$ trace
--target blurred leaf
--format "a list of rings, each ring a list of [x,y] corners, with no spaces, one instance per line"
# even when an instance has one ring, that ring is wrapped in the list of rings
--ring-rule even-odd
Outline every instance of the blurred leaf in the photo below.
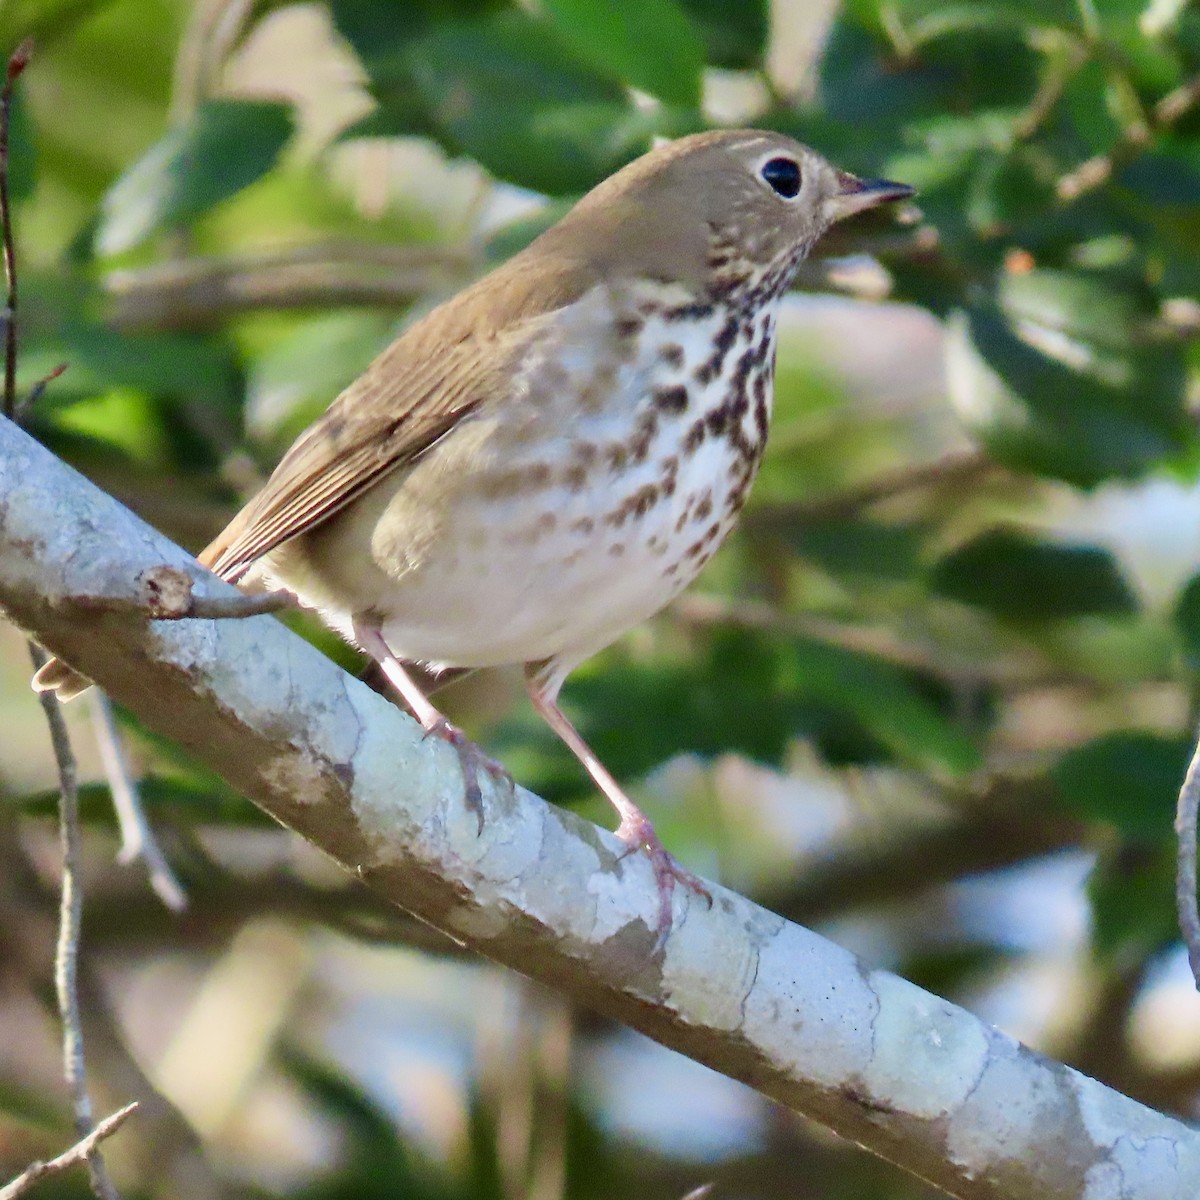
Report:
[[[449,150],[468,153],[501,179],[555,195],[586,190],[648,146],[654,121],[633,107],[620,83],[589,66],[547,26],[522,12],[510,11],[479,22],[444,24],[410,49],[412,73]]]
[[[892,756],[904,762],[957,775],[972,771],[980,762],[977,746],[949,719],[930,682],[883,659],[806,638],[774,638],[741,630],[719,629],[713,632],[703,655],[687,663],[642,666],[607,655],[592,671],[579,671],[565,690],[565,703],[606,766],[620,778],[636,779],[678,753],[691,752],[712,756],[735,751],[767,763],[779,763],[786,747],[797,738],[812,737],[834,761],[863,761]],[[579,793],[581,774],[550,733],[521,716],[500,731],[505,744],[524,743],[524,755],[505,755],[520,778],[551,799]]]
[[[351,44],[374,82],[388,79],[395,73],[407,74],[406,49],[416,40],[428,34],[439,22],[480,16],[506,7],[508,0],[406,0],[402,8],[393,0],[329,0],[330,13],[337,31]]]
[[[979,751],[971,739],[961,732],[918,684],[918,676],[881,658],[813,640],[800,639],[794,644],[793,683],[798,696],[817,700],[849,712],[900,760],[961,775],[977,768],[981,762]]]
[[[902,29],[905,40],[917,46],[948,33],[978,30],[1009,29],[1023,32],[1031,26],[1055,25],[1066,29],[1078,29],[1079,11],[1075,0],[970,0],[966,2],[939,0],[849,0],[846,6],[859,20],[881,31],[889,21]]]
[[[58,1132],[63,1126],[63,1114],[60,1107],[54,1103],[44,1089],[30,1085],[26,1086],[10,1079],[0,1076],[0,1114],[8,1121],[15,1120],[47,1132]]]
[[[1053,767],[1053,777],[1065,804],[1081,816],[1114,824],[1126,838],[1146,842],[1172,842],[1176,799],[1194,748],[1190,741],[1136,730],[1124,730],[1102,736],[1064,754]]]
[[[9,147],[9,164],[8,171],[10,202],[16,204],[25,199],[33,192],[36,180],[36,157],[32,125],[27,104],[22,91],[19,87],[14,92],[10,108]]]
[[[748,69],[761,66],[769,35],[769,0],[738,0],[737,4],[725,0],[681,0],[682,7],[689,14],[704,40],[709,64],[720,67]]]
[[[270,829],[278,827],[274,821],[216,776],[188,778],[149,774],[138,779],[138,791],[144,807],[152,817],[169,812],[172,822],[184,824],[223,824]],[[85,824],[95,824],[110,828],[115,825],[111,792],[106,783],[84,783],[79,788],[81,818]],[[58,812],[59,794],[56,789],[37,791],[21,797],[14,805],[32,816],[55,818]]]
[[[395,334],[396,319],[388,313],[354,311],[330,313],[297,321],[292,329],[261,350],[254,358],[247,384],[247,423],[257,436],[267,436],[282,450],[328,407],[332,399],[363,371]]]
[[[920,53],[900,54],[882,29],[844,15],[834,22],[820,65],[820,95],[827,113],[853,127],[861,163],[879,164],[895,151],[898,140],[913,122],[996,109],[1024,108],[1036,93],[1041,73],[1041,57],[1026,44],[1022,31],[966,26],[940,32],[921,46]],[[1006,65],[1001,73],[993,68],[998,60]]]
[[[676,0],[655,0],[651,5],[642,0],[544,0],[541,7],[576,52],[606,72],[669,103],[696,108],[700,103],[703,47],[695,28]]]
[[[1186,665],[1190,671],[1200,671],[1200,574],[1192,578],[1183,589],[1177,601],[1173,616],[1174,623],[1181,637]]]
[[[1174,898],[1175,848],[1164,843],[1152,848],[1137,846],[1121,848],[1101,858],[1088,879],[1087,890],[1092,909],[1094,947],[1098,955],[1121,964],[1135,962],[1172,944],[1178,937]]]
[[[864,518],[851,517],[806,521],[779,532],[778,536],[801,557],[812,560],[833,574],[899,580],[913,578],[917,573],[924,531],[917,526],[885,523]]]
[[[1080,138],[1088,151],[1095,154],[1107,152],[1122,134],[1122,126],[1114,111],[1111,80],[1107,66],[1099,61],[1091,61],[1083,65],[1070,79],[1064,93],[1064,102],[1070,114],[1073,130]]]
[[[1090,615],[1116,615],[1136,612],[1137,602],[1109,551],[1093,546],[1052,544],[1011,529],[994,529],[940,559],[931,572],[930,586],[951,599],[984,608],[1009,619],[1043,621]]]
[[[1013,966],[1019,959],[1018,955],[1003,946],[992,944],[968,944],[943,947],[937,946],[914,957],[906,958],[903,965],[903,977],[916,985],[941,996],[954,996],[969,987],[976,988],[985,985],[989,978]]]
[[[102,255],[118,254],[138,245],[154,234],[189,222],[266,174],[274,165],[293,131],[292,111],[289,104],[254,100],[216,99],[203,102],[185,124],[170,131],[116,181],[103,201],[101,219],[95,235],[97,251]]]
[[[1037,270],[1001,279],[996,298],[955,314],[950,323],[947,350],[950,394],[963,417],[1002,462],[1086,486],[1111,476],[1137,475],[1194,441],[1194,430],[1186,412],[1186,373],[1181,347],[1150,337],[1151,297],[1098,274]]]
[[[301,1087],[308,1098],[331,1118],[350,1144],[339,1165],[322,1177],[291,1193],[306,1200],[386,1200],[402,1194],[407,1200],[447,1200],[454,1194],[442,1186],[436,1174],[425,1168],[405,1144],[393,1118],[349,1073],[335,1064],[322,1062],[293,1044],[280,1051],[281,1062],[292,1079]]]
[[[427,103],[415,80],[408,51],[415,42],[434,31],[440,23],[478,16],[506,7],[506,0],[408,0],[401,11],[393,0],[329,0],[335,26],[356,51],[368,73],[368,86],[379,107],[343,133],[344,137],[394,136],[400,134],[436,135],[437,130]]]

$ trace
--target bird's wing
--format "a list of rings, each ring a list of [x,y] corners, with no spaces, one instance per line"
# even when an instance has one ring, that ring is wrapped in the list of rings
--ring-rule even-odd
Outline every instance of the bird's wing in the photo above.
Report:
[[[470,330],[451,341],[417,325],[385,351],[292,446],[263,488],[198,557],[218,575],[234,581],[256,560],[284,542],[320,525],[391,471],[413,463],[464,419],[499,398],[512,374],[514,362],[546,323],[535,317],[499,329]]]

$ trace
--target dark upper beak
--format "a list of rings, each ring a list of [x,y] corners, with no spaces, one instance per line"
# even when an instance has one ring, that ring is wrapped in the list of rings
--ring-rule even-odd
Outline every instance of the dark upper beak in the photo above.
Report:
[[[905,184],[881,179],[864,180],[845,172],[837,172],[838,191],[824,201],[830,221],[837,221],[882,204],[906,199],[915,195],[915,189]]]

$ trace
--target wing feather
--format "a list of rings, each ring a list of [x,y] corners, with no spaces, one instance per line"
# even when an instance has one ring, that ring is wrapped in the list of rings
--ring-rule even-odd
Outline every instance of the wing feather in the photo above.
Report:
[[[561,311],[598,282],[592,263],[535,244],[416,323],[389,347],[367,369],[291,447],[264,487],[198,557],[216,573],[235,582],[253,562],[279,545],[320,525],[390,472],[411,464],[465,419],[502,398],[520,372],[521,360]]]

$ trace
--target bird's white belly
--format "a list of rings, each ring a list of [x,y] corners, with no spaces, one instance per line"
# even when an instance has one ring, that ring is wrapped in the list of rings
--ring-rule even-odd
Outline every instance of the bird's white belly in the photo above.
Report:
[[[761,454],[770,407],[774,312],[738,323],[725,351],[727,371],[708,378],[701,369],[727,316],[650,333],[649,344],[679,345],[678,362],[666,369],[657,356],[624,363],[610,384],[628,403],[598,403],[590,413],[575,403],[531,408],[522,431],[483,420],[463,427],[430,454],[392,492],[378,487],[300,554],[279,556],[275,576],[348,632],[347,608],[377,615],[389,647],[402,658],[448,666],[483,667],[557,659],[568,669],[658,611],[691,581],[723,541],[737,516]],[[340,563],[341,596],[328,597],[321,584],[333,559]],[[562,354],[564,394],[572,394],[572,363]],[[740,361],[741,404],[731,393],[731,370]],[[346,580],[347,563],[361,563],[354,581]]]
[[[639,515],[631,504],[620,526],[614,514],[643,488],[662,487],[657,455],[599,506],[594,494],[577,495],[555,488],[507,505],[507,513],[498,513],[493,504],[476,512],[460,509],[441,549],[426,567],[401,580],[383,628],[387,643],[403,657],[456,666],[485,666],[535,661],[564,655],[583,659],[658,611],[695,577],[731,528],[735,514],[726,511],[732,484],[729,456],[723,444],[703,447],[679,469],[673,494],[654,503]],[[482,541],[472,531],[497,520],[503,530]]]

